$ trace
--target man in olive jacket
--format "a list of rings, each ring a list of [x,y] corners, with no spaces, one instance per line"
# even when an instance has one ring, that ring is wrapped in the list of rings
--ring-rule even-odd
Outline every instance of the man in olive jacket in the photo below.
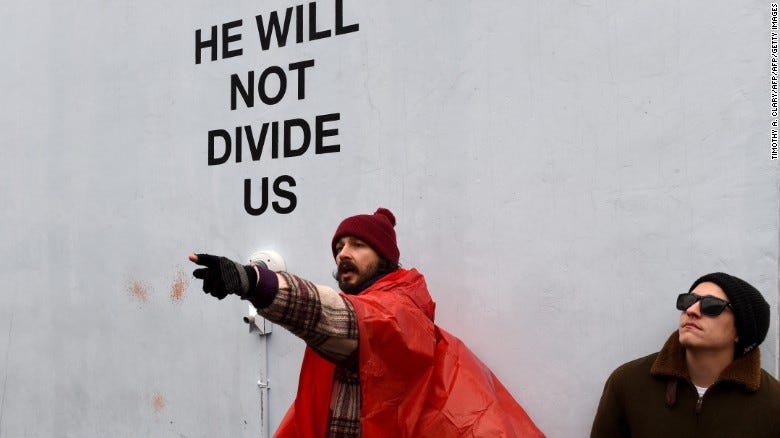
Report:
[[[660,352],[626,363],[615,370],[607,380],[591,430],[591,437],[727,437],[780,438],[780,383],[761,368],[759,345],[766,337],[770,320],[769,306],[759,291],[745,281],[724,273],[712,273],[695,280],[688,293],[677,296],[677,308],[681,311],[678,330],[671,335]]]

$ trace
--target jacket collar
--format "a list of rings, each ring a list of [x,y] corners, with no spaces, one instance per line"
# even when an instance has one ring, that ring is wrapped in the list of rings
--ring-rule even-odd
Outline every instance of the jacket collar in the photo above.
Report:
[[[716,382],[729,381],[740,385],[751,391],[755,392],[760,387],[761,375],[760,350],[756,348],[745,355],[737,358],[721,373]],[[659,353],[650,370],[651,374],[655,376],[664,376],[690,380],[685,359],[685,350],[679,342],[679,335],[676,330],[668,339]]]
[[[423,276],[414,268],[408,270],[400,268],[374,281],[372,285],[359,294],[364,296],[373,294],[379,292],[383,292],[401,293],[405,295],[433,322],[435,318],[435,303],[428,292],[427,285]]]

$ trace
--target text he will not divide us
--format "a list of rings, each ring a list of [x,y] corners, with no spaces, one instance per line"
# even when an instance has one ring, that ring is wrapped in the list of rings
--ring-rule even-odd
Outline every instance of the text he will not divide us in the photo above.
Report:
[[[214,166],[228,163],[232,154],[237,164],[244,160],[243,149],[247,147],[251,161],[259,161],[263,155],[264,145],[270,147],[270,159],[302,156],[313,146],[315,155],[340,152],[340,145],[335,139],[339,132],[336,124],[341,118],[339,111],[327,114],[316,115],[311,122],[303,118],[293,118],[281,121],[265,122],[254,128],[250,125],[238,126],[232,129],[213,129],[208,132],[208,166]],[[287,94],[288,83],[292,82],[297,89],[296,100],[305,100],[307,70],[315,66],[314,59],[290,63],[285,69],[280,66],[269,66],[256,75],[255,71],[248,71],[244,77],[233,73],[230,78],[230,110],[235,111],[241,102],[243,107],[254,108],[257,96],[263,105],[274,105],[282,101]],[[307,15],[303,5],[285,8],[283,21],[278,11],[272,11],[265,19],[261,14],[254,17],[262,50],[268,50],[273,45],[284,48],[293,28],[296,43],[306,42],[304,22],[308,18],[308,41],[359,31],[358,23],[344,25],[344,13],[343,0],[336,0],[333,29],[320,29],[317,24],[317,2],[309,2]],[[195,54],[196,64],[201,64],[202,52],[210,49],[211,61],[218,61],[220,47],[222,59],[240,56],[245,52],[240,46],[242,37],[240,30],[244,20],[235,20],[221,25],[221,33],[217,25],[211,26],[210,38],[204,39],[202,30],[196,29]],[[275,180],[272,187],[275,195],[288,201],[286,208],[276,201],[272,204],[275,212],[283,214],[292,212],[297,204],[297,198],[293,192],[287,189],[296,185],[295,179],[289,175],[282,175]],[[269,178],[263,177],[262,182],[262,205],[254,208],[251,204],[251,180],[245,179],[244,190],[245,211],[253,215],[260,215],[268,208]]]

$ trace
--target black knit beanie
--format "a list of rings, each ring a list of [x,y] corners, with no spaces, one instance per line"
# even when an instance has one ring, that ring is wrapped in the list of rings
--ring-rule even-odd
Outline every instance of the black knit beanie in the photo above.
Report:
[[[751,285],[743,280],[725,273],[711,273],[703,276],[694,282],[689,291],[691,291],[702,282],[711,282],[717,284],[726,294],[730,302],[734,314],[737,333],[739,339],[736,345],[735,352],[736,356],[742,356],[757,347],[765,339],[770,323],[770,307],[759,291]]]

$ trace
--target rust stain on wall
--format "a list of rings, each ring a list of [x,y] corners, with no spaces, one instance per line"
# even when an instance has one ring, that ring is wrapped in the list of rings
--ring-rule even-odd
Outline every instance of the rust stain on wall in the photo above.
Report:
[[[155,413],[160,413],[166,406],[166,402],[164,398],[158,393],[153,396],[152,401],[152,406]]]
[[[136,280],[131,282],[128,288],[129,293],[138,300],[143,303],[147,302],[148,298],[148,294],[146,286],[141,282]]]
[[[180,302],[186,292],[188,286],[188,282],[187,277],[185,273],[180,270],[177,274],[171,289],[171,300],[174,302]]]

